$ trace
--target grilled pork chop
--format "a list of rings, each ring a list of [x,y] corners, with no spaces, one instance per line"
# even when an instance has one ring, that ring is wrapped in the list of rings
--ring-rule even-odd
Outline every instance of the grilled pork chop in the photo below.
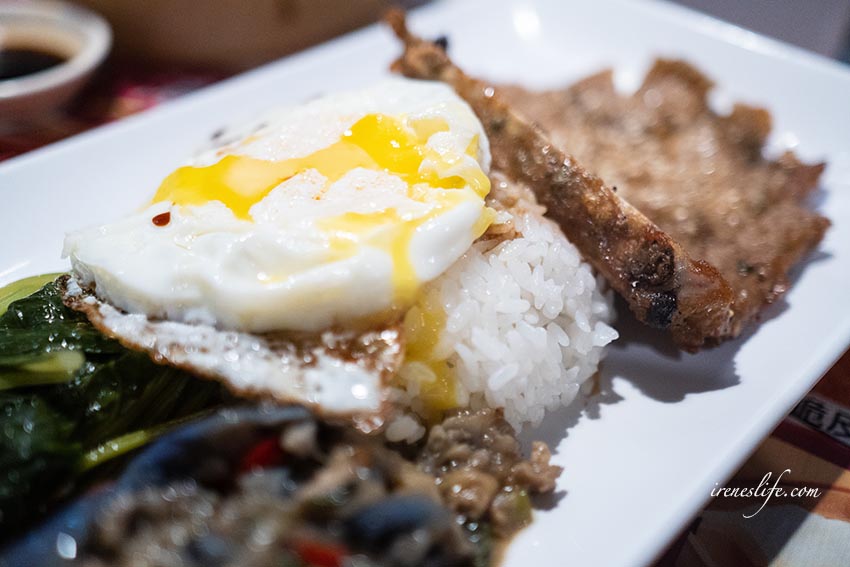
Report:
[[[499,88],[499,94],[518,112],[545,128],[555,145],[568,149],[583,165],[613,185],[623,197],[679,242],[692,257],[702,259],[716,267],[735,292],[734,313],[728,336],[735,336],[765,307],[788,289],[788,271],[820,242],[830,222],[805,206],[804,200],[816,186],[824,164],[805,165],[789,151],[774,162],[763,157],[763,145],[772,125],[767,111],[738,104],[729,116],[718,115],[709,108],[706,97],[712,82],[685,62],[658,60],[648,74],[641,88],[631,96],[622,96],[615,91],[610,70],[593,76],[567,89],[536,93],[517,87]]]
[[[411,35],[406,28],[403,13],[396,11],[388,14],[388,20],[405,46],[404,54],[394,65],[395,69],[410,77],[443,81],[451,85],[471,106],[482,122],[489,138],[494,168],[517,183],[529,187],[566,235],[627,302],[637,317],[651,326],[670,330],[674,341],[682,348],[695,351],[707,342],[715,342],[731,335],[734,295],[729,285],[716,269],[706,262],[692,259],[679,243],[559,148],[537,127],[517,117],[490,85],[467,76],[453,64],[440,46]]]

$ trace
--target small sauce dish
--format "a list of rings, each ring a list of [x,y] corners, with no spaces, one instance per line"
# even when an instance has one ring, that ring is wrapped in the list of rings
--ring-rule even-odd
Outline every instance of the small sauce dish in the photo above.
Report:
[[[49,113],[67,102],[78,91],[109,52],[112,40],[111,29],[104,19],[89,10],[64,2],[40,0],[26,1],[0,0],[0,123],[24,120]]]

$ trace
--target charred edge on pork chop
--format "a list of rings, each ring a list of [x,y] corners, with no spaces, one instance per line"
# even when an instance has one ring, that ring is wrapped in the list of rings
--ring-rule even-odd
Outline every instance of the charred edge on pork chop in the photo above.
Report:
[[[669,329],[675,342],[682,348],[692,351],[730,335],[734,296],[731,288],[717,270],[706,262],[692,260],[680,245],[595,176],[583,169],[574,159],[557,148],[539,128],[517,117],[502,100],[491,85],[467,76],[453,64],[441,47],[411,35],[407,30],[403,14],[395,10],[386,18],[404,44],[404,54],[394,64],[393,69],[409,77],[442,81],[452,86],[471,106],[482,122],[490,141],[494,168],[532,189],[541,204],[583,254],[626,300],[638,319],[656,328]]]

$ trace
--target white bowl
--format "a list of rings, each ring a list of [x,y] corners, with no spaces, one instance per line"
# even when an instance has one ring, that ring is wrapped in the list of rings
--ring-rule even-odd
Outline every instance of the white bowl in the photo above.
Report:
[[[0,0],[0,50],[5,46],[19,48],[24,47],[57,53],[67,58],[62,63],[39,72],[19,77],[0,80],[0,122],[13,122],[46,113],[60,106],[76,94],[109,51],[112,39],[110,27],[100,16],[86,9],[63,2],[38,0],[25,2]]]

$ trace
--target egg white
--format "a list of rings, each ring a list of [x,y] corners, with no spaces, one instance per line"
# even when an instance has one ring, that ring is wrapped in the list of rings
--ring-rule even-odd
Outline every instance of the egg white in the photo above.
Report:
[[[64,254],[70,258],[77,281],[94,289],[102,300],[129,313],[139,313],[151,318],[250,332],[323,330],[386,312],[394,303],[394,260],[380,244],[392,237],[386,225],[367,230],[351,255],[335,257],[328,227],[339,215],[351,212],[365,214],[393,210],[402,219],[425,218],[436,203],[410,197],[410,187],[398,175],[356,167],[331,184],[318,170],[305,170],[281,183],[250,208],[250,219],[239,218],[219,200],[189,206],[160,201],[117,222],[72,233],[66,236]],[[375,113],[412,120],[440,119],[449,129],[432,134],[427,141],[430,156],[422,161],[419,171],[433,171],[442,178],[473,170],[488,171],[490,159],[486,135],[471,109],[447,85],[396,78],[363,90],[328,96],[301,106],[280,110],[265,121],[265,126],[222,147],[207,150],[189,163],[200,168],[232,155],[273,161],[304,157],[336,142],[362,117]],[[483,196],[463,199],[417,227],[405,251],[421,285],[439,276],[469,248],[476,236],[474,230],[485,208]],[[159,227],[151,219],[168,211],[171,220]],[[475,139],[478,143],[475,155],[465,153]]]

